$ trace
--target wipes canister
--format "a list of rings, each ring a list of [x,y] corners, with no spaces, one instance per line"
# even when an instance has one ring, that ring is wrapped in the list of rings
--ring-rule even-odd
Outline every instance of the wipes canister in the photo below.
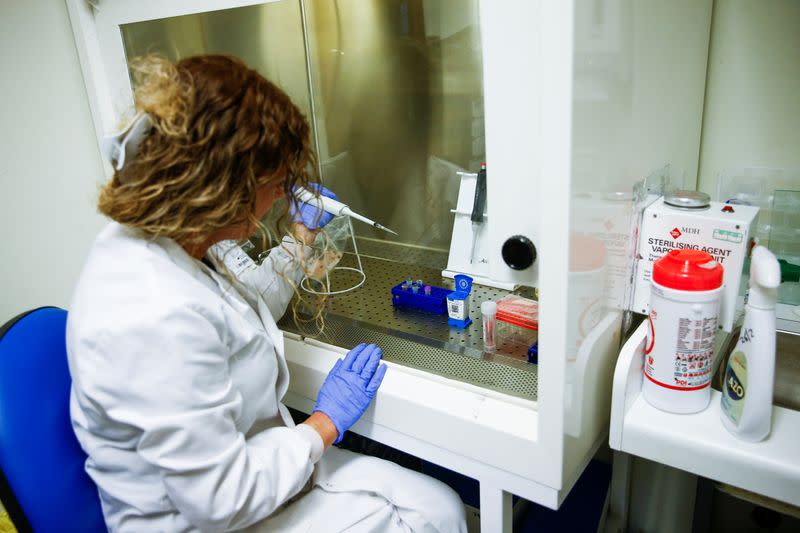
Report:
[[[646,342],[643,370],[644,376],[642,391],[645,398],[650,404],[662,410],[677,413],[693,413],[705,409],[709,403],[715,335],[717,330],[724,268],[707,253],[699,250],[684,249],[671,251],[655,262],[652,275],[648,334]]]

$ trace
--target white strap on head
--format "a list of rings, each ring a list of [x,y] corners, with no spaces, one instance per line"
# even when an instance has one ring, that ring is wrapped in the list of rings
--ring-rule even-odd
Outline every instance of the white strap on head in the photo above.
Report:
[[[140,148],[142,141],[153,125],[151,117],[146,113],[139,113],[124,131],[115,134],[106,136],[102,139],[101,146],[101,150],[102,154],[117,171],[122,170],[126,161],[136,156]]]

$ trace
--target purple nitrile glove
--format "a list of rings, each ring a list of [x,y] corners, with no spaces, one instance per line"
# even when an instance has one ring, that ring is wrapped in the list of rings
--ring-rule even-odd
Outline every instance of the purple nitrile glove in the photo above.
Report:
[[[344,358],[337,361],[325,380],[319,392],[314,412],[320,411],[329,417],[338,431],[337,444],[341,441],[345,432],[360,418],[377,392],[387,369],[386,364],[380,364],[382,353],[381,349],[374,344],[366,344],[362,343],[349,352]]]
[[[314,230],[321,229],[333,219],[334,215],[321,210],[319,204],[312,200],[311,202],[301,202],[293,198],[290,202],[291,206],[291,216],[293,221],[301,223],[309,229]],[[337,195],[322,185],[315,183],[309,183],[307,189],[333,199],[337,199]]]

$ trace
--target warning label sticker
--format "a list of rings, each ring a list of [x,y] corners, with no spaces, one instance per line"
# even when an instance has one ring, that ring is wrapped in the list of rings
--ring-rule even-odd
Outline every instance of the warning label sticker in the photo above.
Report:
[[[713,239],[720,240],[735,243],[741,243],[743,239],[743,234],[740,232],[726,230],[720,229],[715,229],[713,232]]]

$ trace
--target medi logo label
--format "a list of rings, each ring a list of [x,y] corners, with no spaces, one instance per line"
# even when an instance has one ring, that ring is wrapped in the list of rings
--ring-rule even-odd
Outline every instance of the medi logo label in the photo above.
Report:
[[[670,233],[673,239],[676,239],[682,235],[682,233],[676,226]]]

